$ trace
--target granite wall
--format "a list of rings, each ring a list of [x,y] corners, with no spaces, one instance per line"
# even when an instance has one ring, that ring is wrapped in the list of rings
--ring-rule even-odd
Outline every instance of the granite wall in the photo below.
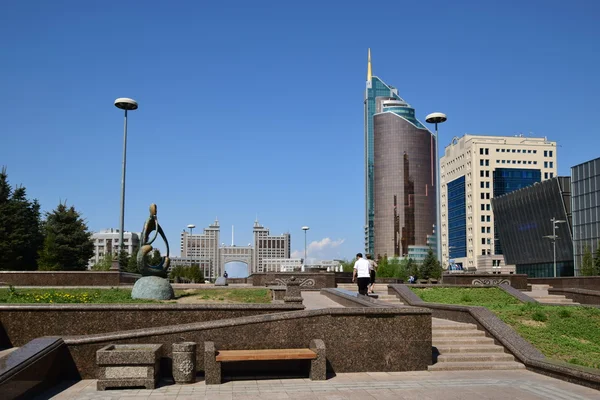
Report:
[[[563,295],[577,303],[588,305],[600,305],[600,291],[595,290],[591,290],[571,288],[550,288],[547,292],[551,295]]]
[[[568,277],[546,278],[530,278],[527,280],[529,284],[546,284],[551,286],[555,289],[560,288],[571,288],[593,290],[600,291],[600,276],[580,276],[576,277]]]
[[[190,323],[299,310],[305,309],[302,305],[277,304],[224,304],[220,305],[210,304],[203,305],[193,304],[111,304],[101,305],[79,304],[49,305],[42,304],[38,305],[0,305],[0,348],[4,348],[20,346],[38,337],[47,336],[60,336],[93,334],[155,327]]]
[[[335,288],[335,273],[331,272],[308,273],[304,272],[268,272],[266,273],[254,273],[248,278],[248,282],[255,286],[285,285],[285,282],[292,277],[294,277],[301,282],[301,289],[310,289]]]
[[[0,271],[0,284],[16,286],[118,286],[124,284],[128,284],[133,285],[142,275],[124,272],[112,271]]]
[[[170,361],[172,344],[181,341],[198,342],[198,349],[203,349],[205,341],[213,341],[219,349],[307,348],[312,339],[322,339],[326,346],[328,370],[335,372],[417,371],[426,369],[431,363],[431,313],[428,309],[416,308],[338,308],[291,312],[156,328],[142,330],[63,338],[83,379],[94,378],[96,369],[95,354],[98,349],[109,344],[143,343],[164,344],[162,358]],[[196,354],[198,371],[204,371],[204,351],[198,350]]]
[[[442,278],[442,284],[463,285],[487,285],[508,284],[516,289],[526,290],[528,281],[526,274],[444,274]]]

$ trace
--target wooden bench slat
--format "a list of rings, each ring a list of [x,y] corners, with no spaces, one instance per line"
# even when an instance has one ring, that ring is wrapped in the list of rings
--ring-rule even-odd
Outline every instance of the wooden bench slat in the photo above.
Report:
[[[317,355],[315,352],[309,349],[263,349],[259,350],[221,350],[217,352],[216,361],[222,362],[268,360],[279,360],[302,359],[316,359]]]

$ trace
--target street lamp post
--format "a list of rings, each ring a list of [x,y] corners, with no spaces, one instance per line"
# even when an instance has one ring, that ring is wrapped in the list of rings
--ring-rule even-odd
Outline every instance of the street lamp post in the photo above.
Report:
[[[557,224],[567,222],[564,220],[559,220],[554,217],[550,219],[552,223],[553,229],[553,234],[551,235],[544,236],[544,238],[552,239],[553,243],[553,269],[554,277],[557,277],[556,256],[556,241],[559,237],[556,234]]]
[[[304,252],[304,265],[306,265],[307,259],[307,232],[310,228],[307,226],[303,226],[301,229],[303,230],[305,235]]]
[[[195,227],[195,225],[194,224],[190,224],[186,226],[189,229],[190,233],[190,241],[189,239],[190,247],[189,253],[190,255],[190,266],[194,265],[193,264],[193,258],[194,258],[191,251],[191,243],[193,238],[192,237],[193,230]]]
[[[447,120],[447,116],[440,112],[435,112],[427,115],[426,120],[427,123],[435,124],[436,140],[435,156],[436,160],[436,189],[437,193],[436,200],[436,234],[437,254],[440,265],[442,265],[441,226],[441,193],[440,172],[439,149],[439,145],[438,124],[445,122]]]
[[[128,98],[117,98],[114,103],[116,107],[125,111],[124,116],[124,131],[123,146],[122,169],[121,192],[120,226],[119,243],[119,253],[123,249],[124,237],[124,216],[125,194],[126,165],[127,132],[127,115],[129,110],[135,110],[138,108],[138,104],[135,100]]]

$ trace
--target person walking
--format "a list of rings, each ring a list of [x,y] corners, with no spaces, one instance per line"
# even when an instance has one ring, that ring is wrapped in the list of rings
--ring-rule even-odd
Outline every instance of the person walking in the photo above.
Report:
[[[363,258],[362,253],[357,253],[356,257],[356,261],[354,265],[352,282],[357,282],[359,294],[366,295],[368,294],[368,287],[370,280],[370,275],[369,270],[370,264],[367,260]]]
[[[378,266],[377,261],[373,260],[371,255],[367,253],[367,259],[369,263],[370,283],[369,287],[368,288],[368,293],[374,293],[374,286],[376,277],[376,273]]]

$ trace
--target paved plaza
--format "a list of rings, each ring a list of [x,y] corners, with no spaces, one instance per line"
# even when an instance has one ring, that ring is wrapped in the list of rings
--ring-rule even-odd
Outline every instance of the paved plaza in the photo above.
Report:
[[[451,399],[480,400],[484,399],[555,400],[595,400],[600,398],[600,392],[595,390],[548,377],[528,371],[513,371],[398,372],[356,373],[341,373],[324,381],[312,381],[308,379],[251,379],[230,381],[220,385],[205,385],[203,381],[187,385],[176,385],[163,381],[156,390],[133,390],[121,389],[102,391],[96,391],[96,380],[83,380],[53,392],[46,393],[36,399],[122,400],[161,399],[183,400],[200,399],[226,400],[233,399],[296,399],[335,400],[349,399],[372,400],[410,399],[429,400]]]

